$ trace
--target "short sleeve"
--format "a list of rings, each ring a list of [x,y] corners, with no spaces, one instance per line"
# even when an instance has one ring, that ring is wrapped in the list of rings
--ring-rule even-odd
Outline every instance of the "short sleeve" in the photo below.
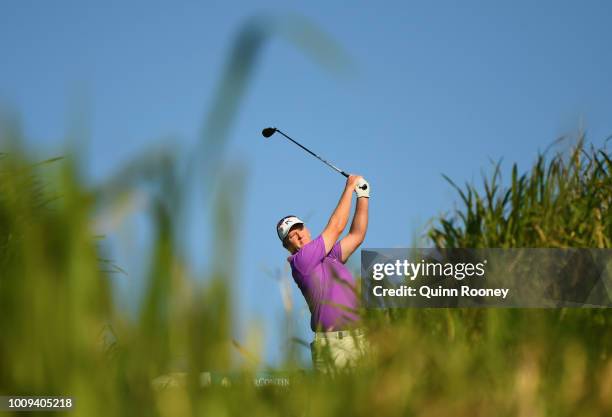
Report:
[[[329,256],[336,259],[341,262],[342,260],[342,252],[340,243],[339,239],[334,245],[328,256]]]
[[[295,254],[290,259],[290,264],[303,274],[308,274],[312,268],[322,261],[325,256],[325,244],[322,236],[321,235],[304,246]]]

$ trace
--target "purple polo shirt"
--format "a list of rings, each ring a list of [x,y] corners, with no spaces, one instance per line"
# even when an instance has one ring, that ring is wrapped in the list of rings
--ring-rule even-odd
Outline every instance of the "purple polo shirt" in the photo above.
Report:
[[[350,328],[360,318],[353,312],[346,309],[354,310],[358,309],[358,301],[355,292],[355,281],[350,271],[342,262],[340,241],[336,242],[331,251],[326,255],[324,241],[322,235],[302,247],[299,251],[288,258],[292,271],[292,275],[308,304],[311,314],[311,327],[313,331],[335,331]]]

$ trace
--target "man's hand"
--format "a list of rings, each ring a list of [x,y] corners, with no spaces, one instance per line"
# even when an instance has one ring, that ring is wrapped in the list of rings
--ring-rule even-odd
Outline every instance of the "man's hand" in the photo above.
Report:
[[[355,189],[356,186],[360,180],[363,180],[363,177],[359,175],[349,175],[346,182],[346,188],[351,190]]]
[[[355,191],[357,195],[357,198],[363,197],[365,198],[369,198],[370,194],[370,186],[368,182],[362,177],[360,177],[360,179],[357,183],[355,187]]]

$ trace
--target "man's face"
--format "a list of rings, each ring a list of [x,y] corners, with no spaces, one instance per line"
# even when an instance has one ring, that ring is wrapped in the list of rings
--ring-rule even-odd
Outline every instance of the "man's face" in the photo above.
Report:
[[[310,232],[307,227],[303,224],[297,224],[292,227],[289,232],[286,238],[287,242],[287,248],[292,254],[298,251],[305,245],[311,241],[311,236]]]

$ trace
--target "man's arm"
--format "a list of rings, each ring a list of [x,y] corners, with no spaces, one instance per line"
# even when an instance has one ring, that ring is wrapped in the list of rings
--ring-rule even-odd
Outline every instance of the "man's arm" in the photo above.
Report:
[[[342,194],[337,206],[329,220],[325,229],[323,230],[322,235],[325,245],[325,253],[328,254],[331,250],[345,228],[348,221],[352,197],[357,182],[363,177],[352,175],[347,178],[345,189]]]
[[[366,234],[368,223],[368,218],[369,198],[365,197],[359,197],[357,201],[356,207],[352,223],[348,234],[340,242],[342,257],[341,261],[345,263],[355,250],[360,246],[364,239]]]

